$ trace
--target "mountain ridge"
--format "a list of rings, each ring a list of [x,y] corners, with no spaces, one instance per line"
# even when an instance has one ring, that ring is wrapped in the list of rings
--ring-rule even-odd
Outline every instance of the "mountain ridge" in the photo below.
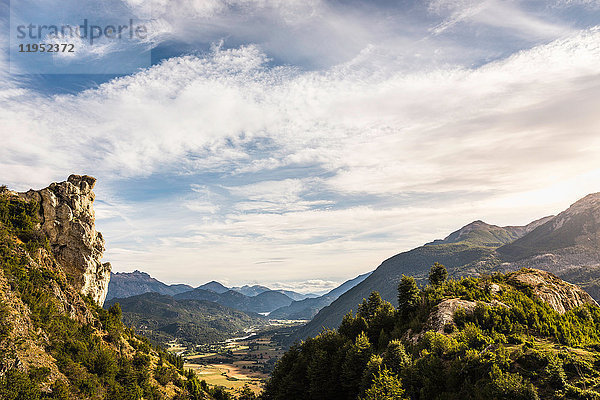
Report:
[[[223,293],[219,293],[204,289],[196,288],[196,289],[175,295],[174,298],[178,300],[190,299],[201,300],[207,300],[239,310],[247,312],[268,313],[280,307],[291,304],[293,300],[284,294],[274,291],[269,291],[261,293],[255,296],[250,297],[233,290],[229,290]]]
[[[111,273],[106,300],[110,300],[114,298],[123,298],[138,295],[145,293],[152,292],[168,295],[173,295],[194,289],[193,287],[183,284],[176,284],[168,285],[152,277],[147,273],[136,270],[130,273],[124,272]]]
[[[165,344],[174,339],[181,341],[192,346],[221,341],[242,333],[246,329],[264,324],[265,320],[257,314],[252,315],[211,301],[190,299],[178,300],[171,296],[153,292],[149,292],[121,299],[114,298],[106,302],[105,309],[118,302],[122,310],[124,322],[138,332],[160,343]]]
[[[314,298],[308,298],[294,302],[287,306],[279,308],[270,313],[268,317],[279,319],[295,319],[300,320],[304,319],[308,320],[313,318],[322,308],[329,305],[340,296],[367,278],[372,273],[370,272],[347,281],[322,296]]]
[[[425,280],[430,266],[437,262],[446,265],[451,276],[470,276],[497,271],[505,272],[527,267],[545,270],[561,276],[569,274],[577,279],[578,275],[571,272],[578,268],[595,268],[600,265],[600,192],[586,196],[574,203],[566,210],[555,216],[542,218],[520,227],[500,227],[476,221],[450,234],[443,240],[438,240],[395,255],[382,262],[368,278],[342,295],[328,306],[323,308],[309,323],[299,328],[289,341],[300,340],[314,336],[324,328],[333,328],[339,325],[344,315],[355,307],[374,290],[378,290],[384,299],[396,305],[396,287],[402,275],[412,275],[421,281]],[[600,294],[600,282],[590,279],[588,274],[584,283],[592,293]],[[516,237],[512,242],[504,243],[507,237]]]

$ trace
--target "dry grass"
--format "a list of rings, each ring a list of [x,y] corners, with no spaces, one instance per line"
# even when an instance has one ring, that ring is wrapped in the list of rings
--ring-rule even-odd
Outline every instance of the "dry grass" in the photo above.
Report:
[[[212,364],[208,365],[190,364],[185,364],[183,368],[190,368],[194,370],[198,376],[200,380],[205,380],[210,386],[222,386],[228,389],[230,392],[235,393],[243,388],[246,384],[257,394],[262,391],[263,379],[268,377],[264,374],[259,372],[247,371],[233,364]]]

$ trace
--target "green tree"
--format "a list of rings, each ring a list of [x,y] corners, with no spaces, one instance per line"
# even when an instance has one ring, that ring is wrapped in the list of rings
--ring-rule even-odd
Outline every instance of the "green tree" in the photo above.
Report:
[[[373,354],[367,364],[364,370],[361,383],[361,392],[364,393],[364,391],[370,387],[373,381],[378,374],[381,368],[382,364],[382,357],[376,354]]]
[[[364,317],[368,321],[372,320],[373,318],[379,310],[379,309],[383,307],[385,302],[377,291],[373,291],[370,295],[368,299],[363,299],[363,303],[359,305],[358,310],[358,314]]]
[[[256,395],[254,393],[247,384],[245,384],[240,393],[240,394],[237,399],[240,400],[254,400],[256,399]]]
[[[31,400],[35,400],[40,398],[41,393],[36,383],[30,380],[29,376],[25,373],[15,369],[9,369],[0,379],[0,399],[7,400],[19,400],[24,399]]]
[[[362,400],[403,400],[404,391],[399,378],[386,369],[380,370],[375,377],[372,384],[365,392],[365,396],[360,399]]]
[[[406,351],[404,346],[400,340],[393,340],[388,344],[387,348],[383,354],[383,363],[387,369],[394,373],[399,374],[404,370],[409,367],[412,361],[410,355],[408,355]]]
[[[413,277],[403,275],[400,283],[398,286],[398,308],[400,315],[404,318],[406,317],[415,310],[416,310],[420,302],[420,291]]]
[[[445,266],[437,262],[431,267],[429,274],[429,283],[433,286],[439,286],[443,284],[447,280],[448,276],[447,270]]]
[[[52,386],[52,398],[58,400],[68,400],[69,398],[69,392],[68,385],[62,380],[56,380],[54,384]]]
[[[355,343],[348,351],[342,366],[341,377],[342,385],[345,390],[346,398],[355,398],[359,393],[363,372],[367,364],[371,357],[372,352],[372,348],[367,336],[363,331],[356,339]]]
[[[339,333],[348,339],[354,341],[359,334],[368,330],[368,325],[364,317],[360,315],[354,316],[351,310],[343,318],[342,322],[338,330]]]
[[[119,303],[115,303],[110,307],[108,311],[110,315],[114,317],[115,319],[120,321],[122,316],[122,310]]]

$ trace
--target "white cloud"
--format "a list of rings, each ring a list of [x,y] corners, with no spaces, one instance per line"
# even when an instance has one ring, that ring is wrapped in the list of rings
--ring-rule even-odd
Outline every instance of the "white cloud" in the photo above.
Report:
[[[569,27],[558,22],[545,20],[539,15],[523,10],[527,3],[513,0],[504,1],[498,0],[433,0],[428,7],[433,12],[448,16],[444,21],[430,29],[434,34],[438,35],[449,29],[454,29],[457,25],[466,23],[503,29],[503,35],[518,35],[530,40],[534,38],[541,39],[553,39],[567,34],[571,31]]]
[[[308,280],[293,282],[278,282],[270,283],[268,287],[275,289],[296,291],[296,292],[308,294],[308,293],[319,294],[323,293],[323,294],[340,285],[342,282],[326,280],[315,280],[312,279]]]
[[[99,176],[98,198],[107,201],[98,207],[99,222],[109,243],[107,257],[118,269],[141,264],[161,279],[198,283],[223,276],[223,266],[231,267],[240,284],[265,275],[274,281],[299,281],[308,276],[332,281],[351,278],[372,268],[387,256],[448,234],[451,230],[480,217],[501,224],[524,223],[549,211],[555,212],[584,193],[598,190],[600,149],[596,104],[600,104],[600,32],[596,27],[479,67],[437,66],[419,71],[404,68],[404,61],[388,57],[389,49],[373,45],[351,61],[323,71],[305,71],[292,67],[273,67],[259,45],[227,50],[217,47],[208,55],[175,57],[149,69],[74,95],[44,96],[19,88],[1,92],[0,125],[0,180],[19,189],[44,185],[79,170]],[[137,203],[118,194],[121,187],[103,187],[101,182],[128,179],[166,174],[216,174],[215,181],[193,185],[187,195]],[[203,13],[221,13],[216,3],[189,3]],[[287,260],[283,263],[259,264],[266,257]],[[510,206],[528,198],[522,210]],[[543,188],[553,184],[553,199]]]

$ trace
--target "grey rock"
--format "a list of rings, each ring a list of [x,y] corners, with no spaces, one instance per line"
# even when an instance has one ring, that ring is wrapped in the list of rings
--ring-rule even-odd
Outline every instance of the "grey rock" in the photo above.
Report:
[[[73,286],[83,294],[91,296],[99,305],[103,304],[107,294],[111,268],[110,264],[101,262],[106,243],[100,232],[96,231],[93,204],[95,196],[92,190],[96,182],[95,178],[85,175],[71,175],[66,182],[53,183],[47,188],[20,193],[19,196],[28,200],[35,200],[40,206],[39,212],[40,228],[48,239],[55,258],[61,263],[72,282]]]

